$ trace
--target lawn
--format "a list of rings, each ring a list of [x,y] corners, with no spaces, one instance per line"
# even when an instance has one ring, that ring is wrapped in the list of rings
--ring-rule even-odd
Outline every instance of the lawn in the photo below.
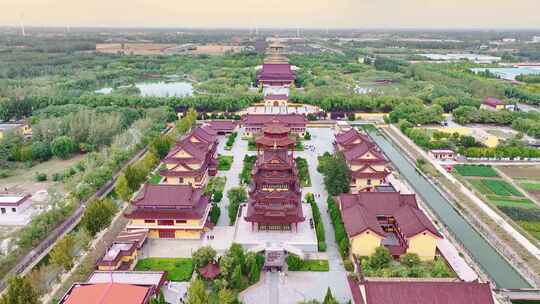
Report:
[[[219,155],[218,158],[218,170],[222,171],[226,171],[230,170],[231,167],[233,162],[233,156]]]
[[[146,258],[139,261],[135,267],[135,270],[142,271],[167,271],[167,279],[173,281],[188,281],[191,279],[194,268],[193,264],[192,259],[188,258]]]
[[[540,183],[524,182],[523,182],[519,185],[525,190],[540,190]]]
[[[454,168],[460,175],[465,176],[469,176],[490,177],[497,177],[498,175],[496,171],[490,166],[478,165],[455,165]]]
[[[325,272],[329,271],[329,265],[328,260],[303,260],[301,266],[298,270],[290,270],[293,271],[308,271],[321,272]]]

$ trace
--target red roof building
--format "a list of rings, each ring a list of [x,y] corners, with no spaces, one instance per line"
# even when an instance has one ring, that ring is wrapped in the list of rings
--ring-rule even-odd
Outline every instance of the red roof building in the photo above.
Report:
[[[342,151],[351,149],[356,145],[365,143],[369,146],[375,146],[375,143],[366,135],[359,132],[356,128],[352,128],[343,132],[337,133],[335,136],[334,146],[337,151]]]
[[[251,222],[253,230],[292,230],[293,224],[297,229],[297,224],[305,220],[301,204],[301,191],[298,178],[298,174],[294,160],[292,149],[296,141],[290,139],[288,135],[289,128],[274,122],[264,128],[264,134],[256,140],[258,148],[258,156],[252,174],[252,182],[250,186],[246,221]]]
[[[236,130],[237,126],[238,125],[236,121],[232,120],[212,120],[206,122],[205,125],[216,132],[219,135],[229,134],[234,132]]]
[[[256,79],[258,85],[279,86],[288,86],[293,84],[296,78],[294,71],[292,69],[290,64],[286,63],[265,63],[262,67],[257,73]]]
[[[348,145],[346,141],[342,141],[344,147],[346,146],[350,148],[341,151],[345,160],[351,171],[351,192],[355,193],[367,191],[373,191],[378,186],[386,184],[386,177],[390,174],[390,170],[388,167],[389,162],[380,151],[378,147],[371,141],[365,140],[358,144],[352,144]],[[340,147],[340,143],[336,141],[336,148]]]
[[[422,260],[431,260],[435,257],[436,241],[442,237],[435,227],[423,212],[419,208],[414,194],[402,194],[398,192],[362,192],[357,194],[343,194],[338,197],[338,202],[346,232],[351,240],[352,253],[359,256],[369,256],[375,251],[376,247],[386,246],[395,258],[405,253],[417,253]]]
[[[218,143],[217,136],[217,132],[208,127],[199,127],[194,129],[181,139],[180,139],[163,160],[167,168],[159,172],[164,178],[163,182],[167,184],[178,185],[190,185],[197,188],[200,188],[205,186],[209,176],[213,176],[217,174],[217,163],[216,152]]]
[[[99,283],[95,284],[81,283],[75,283],[58,303],[60,304],[116,304],[120,303],[125,304],[148,304],[154,293],[154,287],[146,285],[137,285],[117,283]]]
[[[125,216],[131,220],[127,227],[128,230],[139,229],[149,229],[149,238],[200,238],[205,229],[205,226],[211,206],[209,202],[209,198],[203,195],[203,190],[199,188],[195,188],[186,185],[150,184],[145,184],[136,197],[132,200],[133,210],[125,213]]]
[[[471,282],[439,281],[367,281],[359,284],[353,280],[349,278],[349,283],[355,304],[387,304],[387,303],[400,304],[495,304],[493,294],[488,283]]]
[[[264,126],[270,123],[278,123],[286,127],[290,128],[292,133],[302,136],[304,135],[308,121],[305,115],[297,114],[244,114],[241,119],[241,125],[245,127],[245,136],[251,136],[260,134]]]

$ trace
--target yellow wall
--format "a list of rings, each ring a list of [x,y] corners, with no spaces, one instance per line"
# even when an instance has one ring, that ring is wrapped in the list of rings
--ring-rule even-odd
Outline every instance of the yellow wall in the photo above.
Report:
[[[201,237],[201,230],[176,230],[175,233],[175,238],[180,239],[197,239]]]
[[[191,219],[184,223],[176,223],[175,221],[175,224],[170,226],[172,230],[172,228],[178,228],[189,227],[198,226],[202,224],[200,219]],[[153,223],[145,223],[145,219],[133,219],[129,225],[141,225],[146,226],[149,228],[157,226],[157,220]]]
[[[366,178],[356,178],[356,183],[354,184],[356,188],[356,192],[358,192],[367,187],[372,187],[381,185],[381,183],[379,179],[376,179],[372,178],[371,181],[371,185],[368,185],[367,182],[368,179]]]
[[[374,253],[376,248],[380,246],[381,244],[382,237],[376,234],[369,230],[368,230],[350,239],[351,245],[351,254],[359,256],[370,256]]]
[[[407,250],[407,253],[416,253],[422,260],[427,261],[433,260],[435,256],[436,247],[438,238],[431,233],[426,231],[408,239],[409,247]]]

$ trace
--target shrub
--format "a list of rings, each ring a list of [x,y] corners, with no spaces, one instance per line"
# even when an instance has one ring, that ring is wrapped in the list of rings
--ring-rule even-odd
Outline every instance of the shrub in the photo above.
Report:
[[[35,177],[36,181],[40,182],[48,180],[47,179],[47,174],[45,173],[36,172]]]
[[[223,192],[221,191],[215,191],[212,195],[212,200],[214,203],[218,203],[222,200],[223,194]]]
[[[304,135],[304,140],[311,140],[311,135],[307,130]]]
[[[349,272],[353,272],[354,270],[354,265],[352,261],[348,259],[344,260],[344,266],[345,270]]]
[[[212,206],[210,213],[210,218],[211,222],[215,225],[217,224],[221,213],[220,207],[215,203],[213,203]]]
[[[75,151],[77,147],[74,141],[70,138],[66,136],[60,136],[56,138],[51,142],[51,151],[53,155],[58,157],[62,159],[66,159]]]
[[[303,262],[303,260],[299,257],[298,256],[293,254],[289,254],[287,257],[286,261],[288,266],[288,269],[291,271],[298,271],[301,269]]]

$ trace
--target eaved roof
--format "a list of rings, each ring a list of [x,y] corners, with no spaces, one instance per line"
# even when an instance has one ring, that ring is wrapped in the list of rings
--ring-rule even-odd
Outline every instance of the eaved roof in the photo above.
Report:
[[[295,76],[290,64],[286,63],[282,64],[263,64],[262,69],[258,72],[257,79],[270,80],[294,80]]]
[[[405,304],[494,304],[492,292],[488,283],[468,282],[428,281],[368,281],[364,283],[365,291],[365,304],[384,304],[388,303]],[[355,296],[355,303],[363,303],[356,300]]]
[[[341,144],[345,144],[350,143],[356,140],[361,138],[362,142],[367,142],[371,143],[372,142],[370,138],[369,137],[365,135],[360,133],[357,129],[353,128],[352,128],[344,132],[341,132],[335,135],[335,139],[336,143]]]
[[[418,207],[415,194],[402,194],[398,192],[361,192],[357,194],[341,194],[339,197],[342,219],[347,233],[350,237],[360,234],[368,229],[382,236],[385,236],[377,219],[378,216],[390,217],[394,217],[401,232],[405,237],[411,237],[420,233],[427,231],[438,237],[442,237],[435,227],[423,212]]]
[[[382,161],[386,161],[385,157],[377,150],[376,146],[368,142],[363,142],[358,144],[342,153],[347,161],[356,161],[361,156],[369,152],[376,158],[363,160],[361,160],[367,162]]]
[[[203,197],[203,190],[194,188],[189,185],[152,184],[146,183],[132,202],[135,206],[141,206],[168,207],[185,208],[194,207],[200,202]]]
[[[499,99],[492,97],[486,97],[483,102],[483,104],[496,108],[495,107],[498,105],[504,105],[505,103]]]
[[[209,262],[206,266],[199,268],[199,271],[200,275],[206,279],[213,279],[215,278],[221,273],[220,268],[218,264],[214,262]]]
[[[153,288],[149,286],[134,285],[118,283],[99,283],[97,284],[74,284],[70,290],[59,303],[62,304],[116,304],[120,303],[125,304],[146,304],[152,293]]]
[[[443,238],[442,237],[436,228],[423,212],[420,209],[412,207],[409,205],[405,205],[396,211],[393,215],[397,222],[399,226],[400,230],[405,237],[411,237],[425,231],[429,231],[436,236]]]
[[[205,122],[209,128],[215,131],[220,131],[224,130],[231,131],[235,129],[237,124],[237,122],[233,120],[213,120]]]
[[[308,121],[305,115],[299,114],[294,113],[292,114],[246,114],[242,116],[241,120],[244,125],[259,124],[263,125],[269,123],[273,121],[277,121],[277,122],[289,125],[294,124],[300,124],[305,125]]]

